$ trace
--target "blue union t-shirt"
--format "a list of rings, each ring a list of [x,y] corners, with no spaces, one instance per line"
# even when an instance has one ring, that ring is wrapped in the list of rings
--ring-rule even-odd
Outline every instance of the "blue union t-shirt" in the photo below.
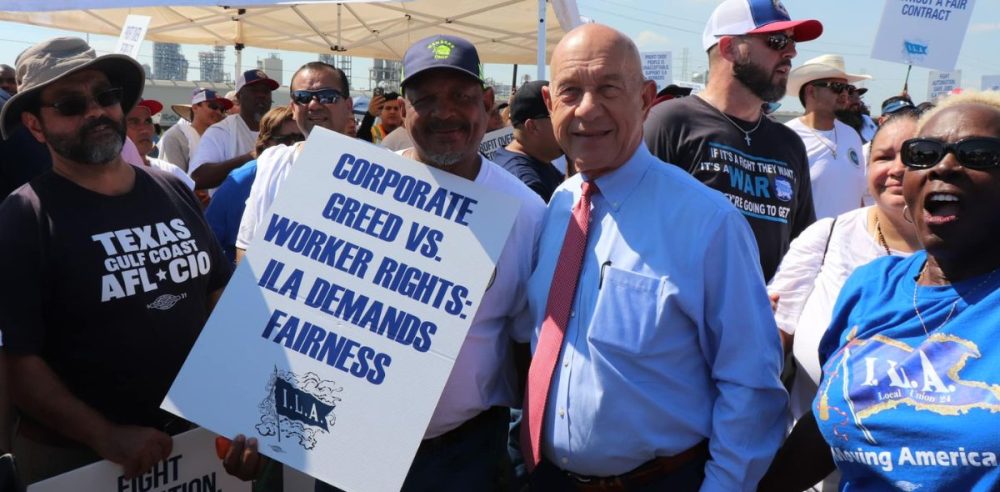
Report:
[[[848,279],[837,302],[832,322],[819,347],[824,376],[812,407],[819,427],[830,447],[836,464],[843,474],[840,490],[967,491],[1000,491],[1000,469],[997,464],[1000,441],[1000,273],[987,274],[948,286],[916,286],[916,305],[930,333],[928,337],[914,309],[915,280],[928,257],[921,251],[908,258],[885,257],[859,269]]]

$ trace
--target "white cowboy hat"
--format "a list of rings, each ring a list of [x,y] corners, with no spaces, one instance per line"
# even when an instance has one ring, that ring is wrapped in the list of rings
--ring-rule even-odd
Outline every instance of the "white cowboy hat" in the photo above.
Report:
[[[846,79],[848,84],[871,79],[870,75],[852,74],[846,73],[844,58],[840,55],[827,54],[808,60],[802,65],[792,70],[789,75],[786,94],[790,96],[797,97],[802,86],[811,81],[835,78]]]

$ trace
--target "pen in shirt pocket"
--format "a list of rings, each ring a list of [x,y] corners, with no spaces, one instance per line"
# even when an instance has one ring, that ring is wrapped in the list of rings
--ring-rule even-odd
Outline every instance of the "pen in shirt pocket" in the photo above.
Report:
[[[610,260],[606,260],[601,266],[599,276],[599,290],[601,289],[603,285],[603,281],[605,274],[605,272],[606,268],[611,266],[612,262]]]

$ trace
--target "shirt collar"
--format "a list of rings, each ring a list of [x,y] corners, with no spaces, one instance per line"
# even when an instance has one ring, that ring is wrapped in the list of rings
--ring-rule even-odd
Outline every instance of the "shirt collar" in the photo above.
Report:
[[[640,142],[635,152],[624,164],[617,169],[594,179],[603,198],[616,213],[631,193],[635,189],[653,161],[653,158],[644,142]],[[585,175],[584,180],[588,180]]]

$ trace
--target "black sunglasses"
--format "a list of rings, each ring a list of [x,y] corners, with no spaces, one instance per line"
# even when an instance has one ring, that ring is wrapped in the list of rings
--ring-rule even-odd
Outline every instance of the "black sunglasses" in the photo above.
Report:
[[[40,106],[45,107],[51,107],[55,109],[63,116],[69,117],[82,115],[86,113],[91,100],[96,101],[99,106],[104,107],[112,106],[121,102],[123,95],[123,88],[110,88],[94,94],[92,98],[84,95],[73,95],[62,98],[50,104],[41,103]]]
[[[299,133],[292,133],[285,135],[273,135],[270,139],[277,143],[284,145],[289,146],[293,144],[304,140],[303,134]]]
[[[217,103],[213,102],[207,102],[206,101],[205,106],[211,110],[216,111],[222,111],[223,107]]]
[[[943,160],[947,153],[953,153],[961,165],[967,168],[981,170],[995,168],[1000,166],[1000,138],[988,137],[969,137],[950,144],[935,139],[919,138],[909,139],[902,144],[901,153],[901,160],[906,166],[916,169],[926,169],[931,168]]]
[[[307,105],[315,98],[320,104],[334,104],[346,97],[341,92],[335,89],[320,89],[318,90],[299,90],[291,91],[291,98],[294,103],[301,105]]]
[[[839,94],[845,91],[849,91],[853,90],[857,91],[855,87],[849,84],[840,82],[815,82],[810,85],[817,87],[830,88],[834,92]]]
[[[794,47],[796,43],[795,37],[782,33],[776,33],[774,34],[770,34],[763,38],[767,46],[774,51],[783,51],[790,45]]]

